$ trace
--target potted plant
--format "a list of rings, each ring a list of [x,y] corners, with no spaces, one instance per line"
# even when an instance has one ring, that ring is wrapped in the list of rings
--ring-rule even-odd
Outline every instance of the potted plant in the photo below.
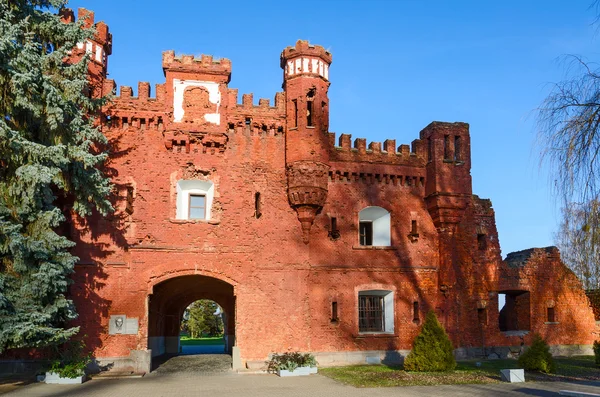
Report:
[[[297,352],[287,352],[289,353],[277,354],[276,352],[268,363],[268,371],[274,373],[281,377],[290,376],[300,376],[313,374],[317,374],[317,362],[314,356],[309,353],[304,354]]]
[[[45,375],[45,383],[54,384],[76,384],[83,383],[86,379],[86,375],[85,370],[88,364],[92,361],[90,353],[84,354],[84,345],[83,341],[72,341],[55,350],[55,359],[50,362],[49,368]]]

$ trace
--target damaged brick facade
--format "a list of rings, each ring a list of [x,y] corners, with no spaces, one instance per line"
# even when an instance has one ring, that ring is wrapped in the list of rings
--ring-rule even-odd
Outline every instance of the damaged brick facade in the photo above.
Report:
[[[107,171],[116,187],[116,213],[106,218],[72,219],[71,232],[79,258],[71,291],[80,314],[78,321],[97,359],[145,370],[151,357],[178,350],[179,321],[186,306],[200,298],[212,299],[222,306],[226,315],[227,348],[240,366],[265,361],[270,353],[295,350],[315,352],[321,364],[360,362],[370,354],[384,359],[407,354],[428,310],[435,310],[460,355],[512,355],[538,331],[557,352],[578,352],[589,347],[599,331],[580,282],[564,267],[555,248],[512,253],[503,262],[491,202],[472,194],[469,124],[433,122],[408,146],[391,138],[381,144],[341,133],[338,142],[329,128],[329,69],[333,56],[322,47],[300,41],[282,51],[283,92],[276,93],[274,103],[261,98],[255,106],[252,94],[244,94],[239,104],[237,89],[230,88],[231,61],[163,52],[164,83],[156,85],[153,97],[148,83],[140,82],[135,97],[131,87],[122,87],[101,116],[100,127],[111,143]],[[112,37],[100,22],[96,39],[82,49],[92,52],[90,79],[95,95],[112,93],[116,84],[105,76]],[[138,322],[137,333],[109,334],[110,318],[116,314]],[[507,301],[503,314],[498,309],[500,295]]]

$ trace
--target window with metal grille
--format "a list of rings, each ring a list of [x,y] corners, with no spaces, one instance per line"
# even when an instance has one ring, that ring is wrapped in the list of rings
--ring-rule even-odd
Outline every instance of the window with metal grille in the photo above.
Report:
[[[206,219],[206,197],[203,195],[199,195],[189,194],[189,219]]]
[[[370,221],[363,221],[359,223],[359,225],[360,245],[366,246],[370,246],[373,245],[373,223]]]
[[[359,295],[359,332],[385,332],[384,304],[384,297],[375,295]]]

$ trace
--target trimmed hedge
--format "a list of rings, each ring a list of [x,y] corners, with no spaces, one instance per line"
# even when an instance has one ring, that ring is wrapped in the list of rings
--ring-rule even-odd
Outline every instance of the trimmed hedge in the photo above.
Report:
[[[549,350],[549,346],[548,345],[539,334],[535,334],[533,338],[532,345],[519,357],[518,362],[525,370],[534,371],[538,371],[546,373],[554,373],[556,370],[556,364]]]
[[[456,363],[453,353],[453,347],[451,342],[443,327],[438,321],[434,311],[429,311],[420,333],[414,340],[412,350],[406,358],[404,362],[404,369],[407,371],[424,372],[437,371],[450,371],[455,369]]]
[[[593,349],[595,358],[595,362],[596,366],[600,367],[600,340],[598,341],[594,341],[593,345]]]

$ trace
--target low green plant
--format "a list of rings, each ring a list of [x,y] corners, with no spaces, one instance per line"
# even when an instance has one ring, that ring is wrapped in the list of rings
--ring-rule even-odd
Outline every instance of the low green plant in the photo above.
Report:
[[[299,367],[317,367],[318,364],[315,358],[312,354],[308,353],[303,354],[298,352],[290,352],[279,354],[275,353],[267,363],[269,372],[275,372],[278,370],[287,370],[292,372]]]
[[[596,341],[594,341],[593,345],[593,349],[595,358],[595,362],[596,366],[600,367],[600,340]]]
[[[76,378],[85,374],[85,369],[92,360],[91,353],[84,353],[85,345],[82,339],[77,341],[70,341],[59,347],[55,351],[55,359],[51,361],[48,371],[53,372],[64,378]]]
[[[443,327],[438,321],[434,311],[429,311],[419,335],[414,339],[412,350],[406,358],[404,362],[404,369],[407,371],[424,372],[439,371],[450,371],[455,369],[456,363],[453,353],[453,347],[451,342]]]
[[[556,364],[554,359],[549,351],[549,346],[539,334],[535,334],[533,338],[532,345],[519,357],[518,362],[520,366],[529,371],[538,371],[546,373],[556,373]]]

